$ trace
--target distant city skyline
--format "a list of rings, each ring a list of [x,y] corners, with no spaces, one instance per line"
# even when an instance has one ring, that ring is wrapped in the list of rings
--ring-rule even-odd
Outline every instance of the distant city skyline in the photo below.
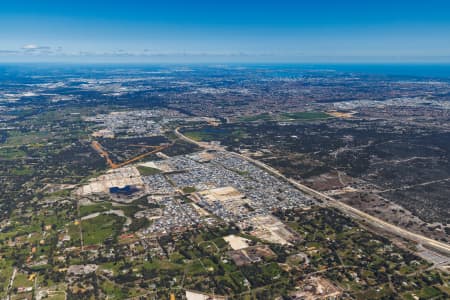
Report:
[[[82,0],[67,2],[50,0],[30,1],[16,3],[9,1],[0,6],[0,62],[189,62],[450,62],[450,3],[440,0],[418,1],[327,1],[323,0],[313,1],[183,1],[179,0],[157,1],[131,1]]]

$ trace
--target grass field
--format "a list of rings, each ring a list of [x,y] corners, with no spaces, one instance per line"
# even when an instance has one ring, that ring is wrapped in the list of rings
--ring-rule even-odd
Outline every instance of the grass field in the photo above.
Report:
[[[124,293],[121,287],[117,285],[110,281],[106,281],[106,280],[102,282],[101,287],[108,295],[110,299],[122,299],[126,297],[127,296],[126,293]]]
[[[183,132],[184,135],[194,140],[199,141],[209,141],[220,140],[225,137],[229,137],[236,140],[242,138],[246,137],[246,133],[241,130],[231,130],[227,128],[206,127],[206,128],[199,130],[195,130]]]
[[[202,141],[209,140],[212,138],[211,135],[208,134],[200,131],[187,131],[189,132],[184,132],[183,134],[188,137],[196,141]]]
[[[332,116],[323,112],[307,111],[305,112],[284,113],[280,114],[271,114],[265,113],[257,115],[251,116],[246,116],[239,119],[239,121],[244,122],[268,121],[305,121],[325,119],[332,118]]]
[[[12,170],[11,169],[11,174],[18,176],[30,175],[33,174],[33,170],[28,167],[25,167],[21,168],[16,168]]]
[[[311,120],[324,119],[331,118],[333,117],[328,114],[323,112],[297,112],[293,113],[285,113],[280,115],[282,119],[289,120]]]
[[[183,190],[184,193],[187,194],[192,193],[196,191],[196,188],[194,187],[184,187]]]
[[[27,133],[16,131],[10,131],[8,134],[6,145],[17,146],[27,145],[39,143],[47,143],[50,138],[52,138],[52,134],[48,132],[33,132]]]
[[[240,118],[240,121],[250,122],[259,121],[266,121],[273,120],[274,116],[270,114],[266,113],[262,113],[264,114],[260,114],[252,116],[247,116]]]
[[[26,156],[26,153],[23,151],[16,148],[8,147],[3,147],[5,148],[0,148],[0,158],[6,160],[14,160],[18,159],[23,158]]]
[[[29,287],[33,285],[33,281],[28,280],[28,275],[23,273],[17,273],[14,280],[14,287]]]
[[[97,203],[90,205],[88,205],[80,206],[80,217],[83,217],[93,213],[107,211],[111,209],[112,208],[112,204],[108,202],[103,202],[101,203]]]
[[[62,291],[57,291],[59,292],[54,292],[47,297],[48,300],[65,300],[66,298],[65,293]]]
[[[13,261],[6,261],[5,259],[1,259],[0,262],[0,267],[2,271],[0,275],[0,297],[4,298],[9,282],[9,278],[10,280],[13,271],[12,262]]]
[[[139,170],[140,175],[145,176],[147,176],[161,173],[161,169],[160,171],[159,169],[145,166],[137,166],[138,172]]]
[[[108,215],[100,215],[94,218],[82,221],[82,226],[84,243],[85,245],[98,244],[102,243],[108,238],[115,239],[120,233],[124,223],[125,218],[114,215]]]

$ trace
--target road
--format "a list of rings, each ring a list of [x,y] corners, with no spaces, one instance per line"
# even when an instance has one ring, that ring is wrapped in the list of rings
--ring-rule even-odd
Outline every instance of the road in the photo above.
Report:
[[[127,226],[131,225],[132,221],[132,220],[130,217],[126,216],[124,212],[122,210],[118,209],[116,210],[111,210],[100,212],[98,212],[92,213],[81,218],[80,220],[83,221],[98,217],[100,215],[105,215],[109,214],[109,215],[113,214],[126,219],[124,225]]]
[[[14,268],[8,285],[7,290],[7,298],[5,299],[10,300],[11,298],[11,293],[15,277],[17,272],[17,268]]]
[[[84,243],[83,236],[82,223],[80,218],[79,221],[79,225],[78,223],[79,229],[80,239],[80,243],[81,251],[83,251]],[[80,203],[81,202],[77,201],[77,210],[78,218],[81,214],[80,213]]]
[[[363,220],[368,223],[385,231],[420,244],[450,255],[450,245],[407,230],[382,220],[335,199],[316,190],[310,188],[302,184],[291,178],[288,178],[272,167],[262,162],[235,152],[228,152],[249,162],[250,162],[275,176],[280,178],[288,182],[303,192],[315,198],[323,201],[328,205],[336,208],[357,219]],[[179,132],[180,128],[176,128],[175,133],[179,138],[203,148],[207,149],[218,150],[214,148],[208,148],[208,143],[200,143],[185,136]]]

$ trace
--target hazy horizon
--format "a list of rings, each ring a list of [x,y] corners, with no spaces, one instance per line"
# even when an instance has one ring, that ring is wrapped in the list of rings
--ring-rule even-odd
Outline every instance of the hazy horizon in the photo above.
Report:
[[[52,0],[37,1],[23,1],[19,4],[10,2],[3,4],[0,13],[0,62],[98,62],[102,63],[129,62],[155,63],[164,62],[200,63],[205,62],[316,63],[363,62],[428,62],[433,63],[450,62],[450,4],[445,1],[379,1],[372,3],[351,0],[342,2],[323,0],[312,3],[308,1],[259,1],[257,5],[253,3],[241,3],[234,0],[221,3],[206,1],[186,1],[172,0],[163,2],[135,1],[126,2],[97,0],[93,1],[82,0],[70,4]]]

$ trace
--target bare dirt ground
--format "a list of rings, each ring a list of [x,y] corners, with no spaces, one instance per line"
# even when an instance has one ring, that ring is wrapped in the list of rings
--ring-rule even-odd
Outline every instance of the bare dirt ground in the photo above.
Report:
[[[415,232],[447,243],[450,241],[449,236],[445,230],[448,225],[436,222],[429,223],[419,218],[412,212],[401,205],[396,203],[390,199],[383,197],[386,192],[381,190],[375,185],[366,182],[362,180],[353,178],[340,171],[332,171],[310,178],[303,182],[308,186],[314,189],[322,192],[358,209],[382,219],[388,222]]]

